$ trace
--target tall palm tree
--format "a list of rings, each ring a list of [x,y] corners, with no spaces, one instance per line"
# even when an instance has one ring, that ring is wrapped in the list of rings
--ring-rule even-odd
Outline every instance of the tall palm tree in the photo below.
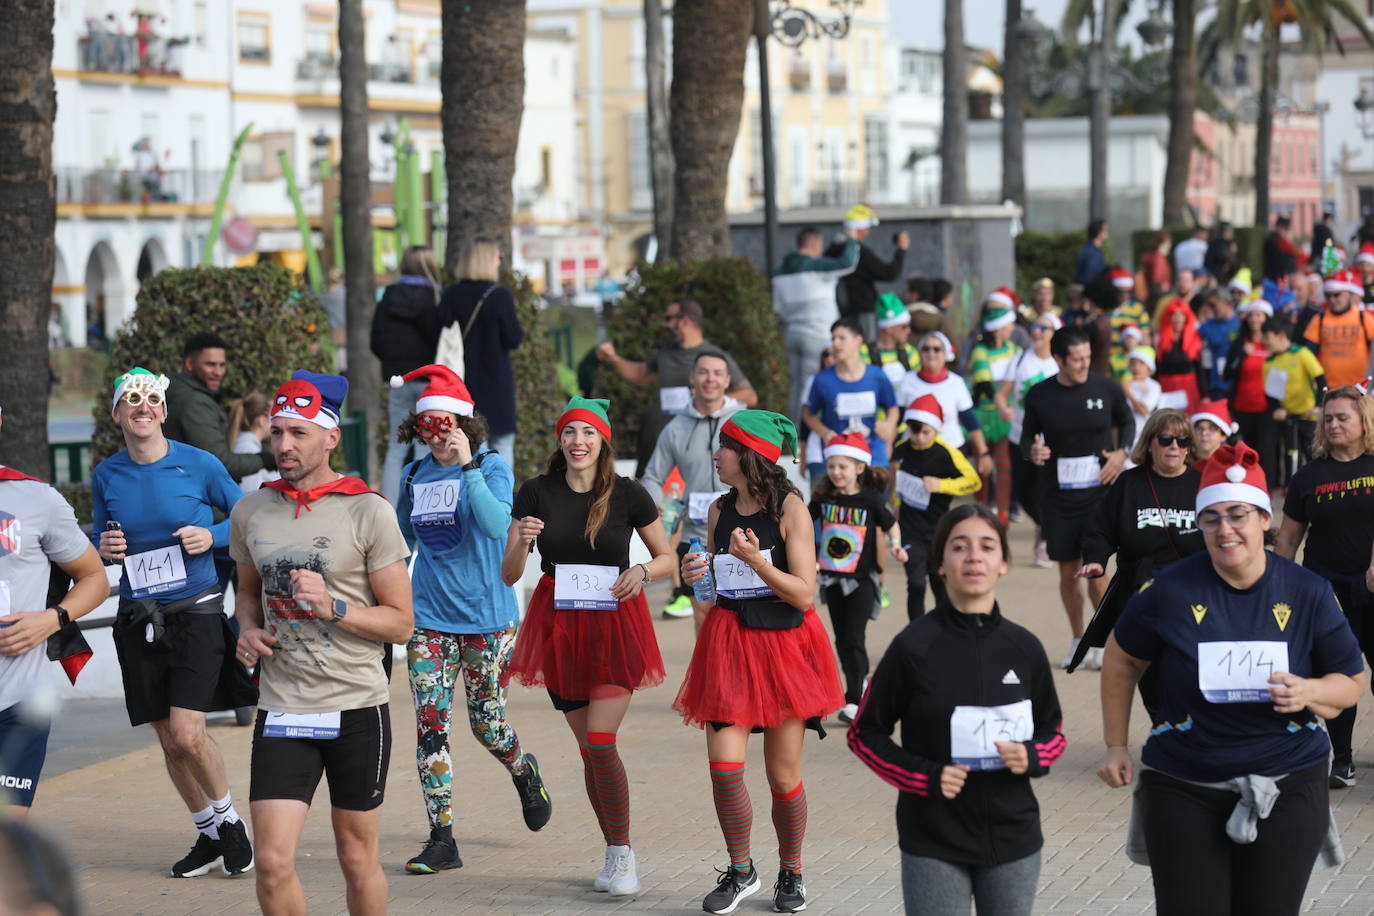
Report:
[[[673,11],[673,75],[670,101],[672,146],[675,163],[674,222],[670,254],[684,262],[728,255],[731,250],[725,205],[730,157],[739,128],[744,94],[743,72],[753,21],[753,4],[739,0],[678,0]]]
[[[664,258],[671,245],[674,205],[673,196],[674,166],[667,94],[663,31],[663,0],[644,0],[646,100],[650,173],[653,198],[654,229],[658,242],[658,258]]]
[[[1197,106],[1198,70],[1195,49],[1195,30],[1196,0],[1172,0],[1172,41],[1169,64],[1169,124],[1166,166],[1163,191],[1163,226],[1183,226],[1185,217],[1187,186],[1194,139],[1194,113]]]
[[[963,19],[963,0],[944,0],[943,113],[940,140],[941,172],[940,203],[948,205],[965,204],[968,199],[967,170],[967,133],[968,111],[967,82],[968,68]]]
[[[1210,61],[1220,47],[1238,47],[1247,31],[1259,24],[1262,49],[1260,93],[1257,102],[1256,135],[1254,166],[1255,200],[1255,224],[1264,229],[1269,223],[1272,137],[1282,25],[1288,23],[1298,26],[1300,48],[1320,55],[1330,45],[1343,55],[1344,47],[1337,38],[1337,29],[1342,23],[1351,27],[1373,47],[1374,35],[1361,13],[1347,0],[1219,0],[1216,19],[1204,31],[1201,42],[1204,62]]]
[[[340,56],[339,62],[341,131],[340,204],[343,237],[347,332],[346,344],[350,384],[350,407],[373,416],[380,416],[379,365],[370,348],[370,331],[375,305],[375,289],[368,138],[368,69],[365,50],[365,23],[362,0],[340,0],[338,25]],[[369,455],[375,454],[376,423],[367,423]]]
[[[50,308],[54,265],[55,185],[52,161],[53,125],[57,102],[51,68],[53,50],[54,0],[16,0],[8,4],[4,30],[0,30],[0,199],[6,203],[0,210],[0,319],[0,405],[19,407],[8,414],[0,444],[0,461],[35,475],[48,476],[47,413],[45,399],[48,353],[47,325]]]
[[[1001,142],[1002,172],[1001,200],[1011,200],[1024,210],[1026,203],[1024,164],[1024,128],[1026,112],[1026,81],[1025,42],[1018,31],[1022,21],[1022,0],[1006,0],[1003,62],[1003,118]]]
[[[478,235],[497,239],[509,264],[513,203],[512,185],[523,105],[524,85],[525,0],[464,0],[442,3],[442,21],[441,112],[448,194],[447,241],[446,263],[455,266],[462,250]]]

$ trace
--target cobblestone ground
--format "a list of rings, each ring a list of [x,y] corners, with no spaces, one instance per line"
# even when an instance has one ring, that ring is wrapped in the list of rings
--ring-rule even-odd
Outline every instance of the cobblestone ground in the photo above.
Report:
[[[635,900],[611,900],[590,890],[590,880],[600,868],[603,845],[584,793],[580,760],[564,723],[541,692],[512,689],[511,717],[524,745],[540,759],[556,809],[549,825],[536,835],[524,829],[515,793],[504,771],[465,732],[456,735],[456,827],[464,868],[424,878],[405,874],[402,866],[428,835],[414,764],[411,709],[403,672],[392,679],[394,750],[380,840],[394,914],[547,914],[696,912],[726,856],[712,807],[702,733],[683,726],[670,707],[694,640],[690,620],[659,620],[656,625],[670,675],[666,684],[636,697],[619,739],[630,782],[634,845],[640,858],[644,890]],[[167,870],[195,840],[191,824],[173,790],[150,732],[142,748],[108,754],[42,782],[34,818],[60,833],[76,863],[86,909],[89,914],[257,914],[252,877],[173,880]],[[1126,861],[1122,849],[1130,795],[1107,790],[1095,776],[1101,745],[1096,673],[1056,674],[1070,746],[1054,773],[1036,782],[1046,837],[1037,913],[1140,914],[1153,910],[1149,872]],[[893,791],[849,754],[840,730],[822,742],[808,734],[804,774],[811,809],[804,858],[812,914],[901,913]],[[1360,785],[1332,796],[1350,860],[1341,869],[1316,873],[1309,887],[1308,911],[1353,914],[1374,912],[1374,775],[1367,716],[1357,729]],[[1068,634],[1058,603],[1054,571],[1029,568],[1031,527],[1022,523],[1012,528],[1016,563],[1000,589],[1003,612],[1040,634],[1053,660],[1063,654]],[[334,860],[324,787],[308,820],[298,862],[313,914],[344,913],[343,883]],[[776,867],[776,848],[757,741],[751,751],[749,785],[755,804],[754,854],[767,883]],[[211,730],[225,757],[238,807],[247,816],[249,730],[219,724]],[[895,566],[887,572],[887,588],[898,599],[869,630],[869,646],[874,662],[905,622],[902,571]],[[92,746],[54,751],[50,762],[56,771],[71,754],[90,759]],[[742,904],[740,913],[771,910],[771,894],[762,893]],[[1140,744],[1142,713],[1137,708],[1133,732]],[[662,603],[662,585],[651,597]]]

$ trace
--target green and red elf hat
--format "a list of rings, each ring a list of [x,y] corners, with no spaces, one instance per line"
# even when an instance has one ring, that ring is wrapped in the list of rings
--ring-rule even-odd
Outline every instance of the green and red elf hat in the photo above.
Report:
[[[601,434],[607,442],[612,441],[612,431],[607,411],[610,401],[606,399],[592,399],[574,396],[569,401],[556,425],[556,435],[561,436],[562,431],[570,422],[579,421],[589,424]]]
[[[721,434],[729,437],[767,459],[776,462],[785,450],[795,454],[797,445],[796,429],[792,421],[783,415],[770,411],[746,409],[734,413],[721,429]]]

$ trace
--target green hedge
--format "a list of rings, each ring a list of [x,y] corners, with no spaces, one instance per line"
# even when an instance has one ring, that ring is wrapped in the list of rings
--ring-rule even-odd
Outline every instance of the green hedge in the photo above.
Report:
[[[1072,282],[1075,258],[1085,239],[1084,231],[1058,232],[1044,232],[1024,231],[1015,238],[1016,288],[1021,296],[1028,296],[1033,282],[1041,277],[1047,276],[1054,281],[1058,290],[1062,290]]]
[[[558,357],[550,340],[548,324],[538,296],[526,276],[508,273],[502,281],[515,295],[517,316],[524,331],[523,343],[513,354],[518,429],[515,439],[515,479],[517,485],[541,472],[556,445],[555,425],[568,399],[560,381]]]
[[[668,304],[681,297],[695,298],[704,310],[704,337],[725,349],[737,362],[759,395],[759,408],[785,411],[790,385],[778,321],[772,310],[770,286],[750,260],[732,256],[684,264],[675,261],[639,267],[639,275],[612,310],[607,334],[622,357],[640,361],[669,342],[660,319]],[[630,386],[604,363],[598,369],[595,396],[609,398],[618,453],[623,457],[633,456],[638,427],[638,409],[658,397],[655,390]]]
[[[335,369],[326,349],[328,327],[325,314],[301,277],[277,265],[262,264],[247,267],[167,269],[145,280],[137,293],[135,315],[113,340],[109,376],[100,383],[94,408],[93,464],[124,448],[122,437],[112,421],[109,408],[113,395],[113,376],[137,365],[168,376],[180,370],[185,339],[204,330],[219,334],[228,345],[228,366],[222,388],[227,400],[255,390],[271,393],[297,369],[331,373]]]

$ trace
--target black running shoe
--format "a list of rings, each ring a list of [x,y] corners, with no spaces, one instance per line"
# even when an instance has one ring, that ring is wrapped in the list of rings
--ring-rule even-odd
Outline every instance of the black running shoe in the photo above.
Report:
[[[253,849],[248,837],[245,824],[239,820],[231,823],[227,822],[221,823],[218,829],[220,837],[219,844],[223,859],[222,866],[226,874],[237,875],[250,871],[254,865]]]
[[[807,909],[806,892],[801,873],[781,868],[775,887],[774,906],[775,911],[783,913],[793,913]]]
[[[450,834],[447,838],[441,834],[440,830],[432,828],[431,833],[421,852],[406,863],[406,871],[412,874],[433,874],[443,870],[462,868],[462,863],[456,844]]]
[[[538,763],[534,755],[526,753],[524,757],[528,767],[525,773],[512,778],[520,798],[525,823],[530,831],[538,831],[549,822],[552,811],[552,803],[539,771]]]
[[[178,878],[191,878],[205,875],[217,864],[222,862],[222,853],[219,841],[202,833],[188,854],[172,866],[171,875]]]
[[[722,872],[718,870],[720,876],[715,889],[704,898],[703,905],[704,911],[715,914],[726,914],[734,912],[742,900],[755,893],[760,889],[761,883],[756,870],[751,862],[748,872],[739,871],[732,865]]]
[[[1329,779],[1329,787],[1333,789],[1341,789],[1354,787],[1356,783],[1356,775],[1353,763],[1350,759],[1337,759],[1333,761]]]

